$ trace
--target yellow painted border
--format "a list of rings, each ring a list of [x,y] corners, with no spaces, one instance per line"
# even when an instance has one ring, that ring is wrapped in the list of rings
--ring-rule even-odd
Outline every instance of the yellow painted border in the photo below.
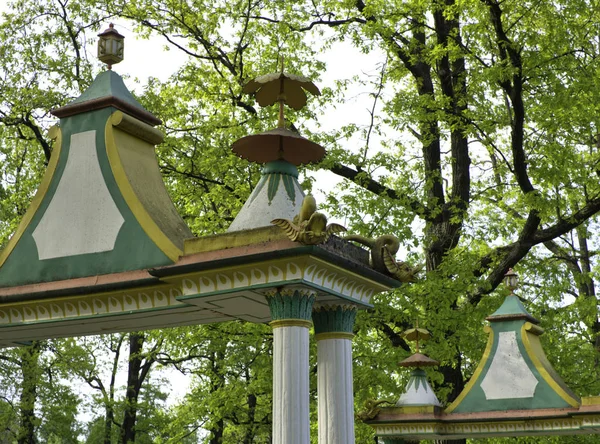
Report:
[[[473,375],[465,387],[452,404],[445,409],[444,413],[448,414],[455,410],[474,387],[478,380],[490,356],[493,344],[494,344],[494,333],[492,328],[485,325],[484,330],[489,335],[487,345],[481,360]]]
[[[138,198],[129,182],[120,158],[114,137],[114,131],[113,127],[119,124],[123,119],[123,113],[120,111],[115,111],[108,119],[105,128],[105,141],[108,158],[112,172],[118,187],[129,208],[144,231],[149,237],[166,256],[175,263],[183,253],[161,230],[148,213]]]
[[[317,341],[333,339],[342,339],[353,340],[355,334],[343,332],[326,332],[324,333],[320,333],[315,335],[315,340]]]
[[[309,328],[312,326],[312,322],[307,320],[299,319],[284,319],[282,320],[275,320],[270,322],[269,324],[273,329],[277,328],[288,327],[302,327]]]
[[[563,389],[550,374],[547,369],[552,367],[547,358],[539,340],[540,328],[530,322],[526,322],[521,328],[521,334],[523,343],[526,351],[533,364],[548,385],[566,402],[573,407],[580,407],[580,402]]]
[[[419,414],[434,413],[437,407],[432,405],[427,405],[423,406],[410,406],[394,407],[390,408],[395,410],[393,411],[397,411],[402,414]]]
[[[582,405],[587,406],[593,406],[600,405],[600,396],[590,396],[586,397],[582,397]]]
[[[7,245],[0,254],[0,267],[3,265],[16,246],[25,231],[31,222],[46,195],[53,178],[60,157],[62,146],[62,132],[57,125],[49,129],[48,137],[55,142],[50,160],[41,182],[34,197],[29,206],[17,229],[9,241]]]

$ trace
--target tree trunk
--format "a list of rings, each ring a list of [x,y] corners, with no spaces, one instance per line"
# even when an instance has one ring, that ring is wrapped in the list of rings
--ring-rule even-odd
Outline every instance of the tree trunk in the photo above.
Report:
[[[248,425],[243,442],[243,444],[253,444],[254,440],[254,428],[256,407],[257,403],[257,399],[254,394],[250,394],[247,396],[248,414]],[[249,374],[246,375],[249,384]]]
[[[210,438],[209,444],[223,444],[224,421],[223,419],[219,419],[215,424],[210,430],[211,436],[211,440]]]
[[[112,432],[112,427],[114,420],[114,412],[112,404],[111,406],[106,406],[105,412],[105,416],[104,439],[104,444],[112,444],[111,436]]]
[[[20,428],[17,441],[18,444],[35,444],[35,405],[37,398],[37,390],[39,375],[39,358],[41,347],[41,341],[34,341],[30,346],[21,348],[21,367],[23,379],[20,401]]]
[[[135,442],[136,430],[135,430],[137,415],[137,404],[141,386],[140,375],[140,371],[142,364],[142,356],[141,354],[144,342],[144,334],[139,332],[129,334],[130,349],[129,357],[127,387],[125,401],[125,409],[123,422],[121,428],[121,444],[130,444]]]
[[[223,375],[222,375],[220,366],[224,358],[224,353],[221,351],[212,352],[210,383],[211,386],[210,391],[213,393],[220,389],[224,385],[225,381]],[[219,418],[212,426],[209,431],[211,434],[211,438],[208,444],[223,444],[224,424],[224,418]]]

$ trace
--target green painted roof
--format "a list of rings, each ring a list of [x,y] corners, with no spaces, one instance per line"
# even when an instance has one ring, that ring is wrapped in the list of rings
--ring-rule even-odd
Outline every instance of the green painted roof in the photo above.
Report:
[[[470,413],[499,411],[578,407],[581,401],[567,386],[553,368],[546,356],[539,338],[544,330],[536,324],[539,322],[528,313],[517,296],[513,294],[507,296],[500,308],[488,318],[492,325],[487,328],[489,335],[486,350],[473,376],[456,400],[446,409],[446,413]]]
[[[16,233],[0,254],[0,287],[34,284],[128,271],[173,264],[183,254],[184,240],[193,236],[173,205],[162,180],[155,153],[155,145],[163,140],[163,134],[151,126],[159,120],[141,106],[127,89],[121,77],[112,71],[105,71],[99,75],[90,87],[74,102],[53,112],[61,120],[50,137],[56,140],[51,159],[42,182]]]
[[[67,106],[72,105],[106,97],[115,97],[120,99],[141,110],[146,111],[143,107],[134,97],[125,85],[123,80],[120,75],[111,70],[106,70],[97,76],[93,82],[86,90],[83,94],[67,105]]]
[[[123,80],[118,74],[111,70],[107,70],[99,74],[93,82],[82,95],[70,103],[60,108],[54,110],[50,113],[62,119],[68,117],[108,107],[114,108],[122,111],[152,126],[158,125],[162,122],[151,113],[145,109],[134,97],[125,85]]]
[[[492,322],[499,319],[516,318],[524,318],[536,324],[540,322],[530,314],[526,310],[518,296],[512,294],[506,297],[502,305],[491,315],[486,319]]]

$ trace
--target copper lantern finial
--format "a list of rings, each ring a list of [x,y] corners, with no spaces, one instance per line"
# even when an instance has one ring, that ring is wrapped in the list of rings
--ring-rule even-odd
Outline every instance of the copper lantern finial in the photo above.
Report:
[[[124,37],[114,29],[114,24],[110,23],[108,29],[98,35],[99,39],[98,44],[98,50],[97,57],[104,63],[106,63],[109,70],[111,69],[113,64],[116,64],[122,61],[124,57]]]
[[[511,292],[511,294],[514,294],[514,290],[518,287],[518,275],[514,272],[512,268],[509,268],[508,272],[505,275],[504,279],[504,283],[506,286]]]

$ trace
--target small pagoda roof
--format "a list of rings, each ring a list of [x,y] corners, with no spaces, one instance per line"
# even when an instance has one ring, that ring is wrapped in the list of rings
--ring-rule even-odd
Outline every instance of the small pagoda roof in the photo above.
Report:
[[[464,438],[514,436],[600,433],[600,397],[581,399],[573,393],[553,368],[545,354],[539,338],[545,331],[537,325],[539,321],[529,314],[519,298],[511,293],[496,311],[486,319],[491,323],[484,328],[488,335],[488,342],[482,358],[472,377],[454,402],[444,409],[431,405],[399,402],[394,408],[382,408],[366,422],[374,427],[378,436],[383,438],[413,440],[440,439],[448,440]]]
[[[298,182],[296,166],[284,159],[268,159],[261,182],[238,217],[239,225],[227,233],[195,238],[175,207],[165,187],[157,161],[155,146],[163,141],[163,134],[152,126],[161,123],[134,98],[116,72],[109,70],[102,72],[79,98],[52,113],[61,120],[48,134],[54,142],[50,161],[36,194],[18,228],[0,254],[0,347],[24,344],[33,340],[239,320],[262,323],[272,320],[266,295],[281,288],[306,290],[315,294],[320,303],[368,309],[372,296],[400,285],[399,281],[370,267],[367,251],[333,235],[346,229],[336,224],[326,224],[326,215],[316,212],[314,198],[306,198]],[[302,207],[307,209],[294,237],[270,221],[293,220]],[[292,151],[313,143],[278,130],[279,143],[293,142]]]
[[[502,305],[492,314],[485,319],[491,322],[496,322],[506,320],[526,319],[534,324],[539,324],[539,321],[528,313],[518,296],[512,294],[506,297]]]
[[[260,180],[228,229],[229,232],[272,226],[271,221],[277,218],[282,218],[292,220],[299,212],[305,194],[298,181],[298,171],[296,166],[284,160],[273,160],[264,165]]]
[[[139,119],[144,122],[153,126],[161,124],[161,120],[156,117],[145,109],[135,98],[125,85],[122,77],[112,70],[106,70],[98,75],[90,86],[77,98],[68,104],[50,112],[57,117],[62,118],[101,108],[110,107],[123,111]]]

